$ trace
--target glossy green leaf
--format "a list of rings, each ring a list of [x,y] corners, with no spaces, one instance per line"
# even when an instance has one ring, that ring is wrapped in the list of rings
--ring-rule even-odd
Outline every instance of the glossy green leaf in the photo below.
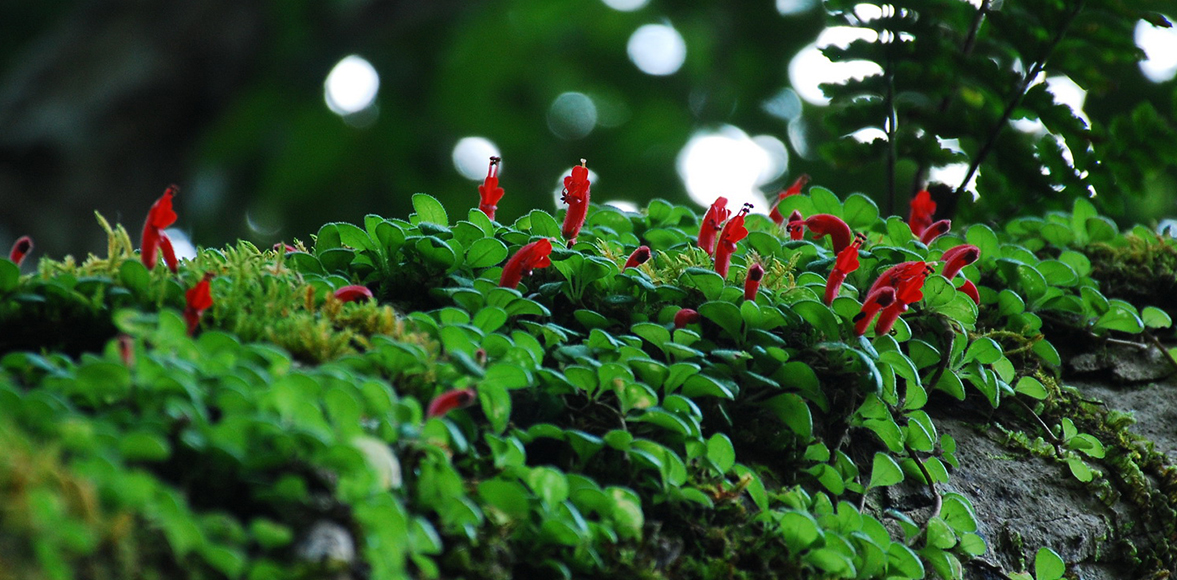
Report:
[[[771,398],[764,403],[765,407],[771,411],[783,423],[800,438],[807,439],[812,436],[813,424],[812,415],[808,405],[800,396],[792,393],[784,393]]]
[[[473,242],[466,251],[465,264],[471,268],[485,268],[501,264],[508,256],[508,248],[504,243],[494,238],[481,238]]]
[[[905,478],[902,470],[898,464],[890,455],[883,453],[876,453],[873,461],[870,482],[868,488],[880,487],[894,485],[900,482]]]
[[[448,226],[448,216],[444,207],[437,199],[427,194],[421,193],[417,193],[412,196],[412,204],[416,213],[417,218],[422,222],[435,224],[444,226]]]
[[[1062,578],[1066,570],[1065,563],[1060,556],[1051,549],[1047,547],[1042,547],[1036,552],[1034,565],[1035,569],[1035,580],[1058,580]]]
[[[1145,326],[1157,329],[1168,328],[1172,326],[1172,318],[1163,310],[1154,306],[1145,306],[1141,311],[1141,319]]]

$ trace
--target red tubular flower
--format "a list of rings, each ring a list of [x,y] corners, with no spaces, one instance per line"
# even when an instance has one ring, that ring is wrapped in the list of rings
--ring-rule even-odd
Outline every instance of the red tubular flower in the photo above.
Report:
[[[833,268],[827,280],[824,297],[825,303],[830,305],[839,292],[840,288],[848,274],[858,269],[859,265],[858,255],[860,247],[865,241],[865,236],[861,233],[855,236],[855,240],[838,254]]]
[[[561,200],[569,205],[562,228],[562,235],[567,241],[569,248],[573,245],[586,219],[590,196],[590,184],[585,160],[581,158],[581,165],[577,166],[572,169],[571,175],[564,178],[564,189]]]
[[[839,253],[850,245],[853,236],[850,228],[841,218],[828,214],[815,214],[804,221],[804,225],[813,235],[813,239],[818,239],[826,235],[830,236],[834,252]]]
[[[689,324],[695,323],[700,320],[700,316],[698,312],[692,309],[682,308],[674,315],[674,329],[680,329],[684,328]]]
[[[9,259],[14,262],[17,266],[20,266],[26,256],[34,247],[31,237],[27,236],[22,236],[15,241],[10,251]]]
[[[711,205],[704,217],[699,230],[697,245],[701,248],[710,256],[714,255],[717,234],[721,231],[723,225],[730,215],[730,210],[726,209],[727,199],[721,196]]]
[[[855,334],[859,336],[863,335],[879,310],[889,306],[895,302],[895,289],[890,286],[886,286],[870,292],[859,313],[854,317],[855,327]]]
[[[895,293],[895,301],[881,312],[875,327],[875,335],[882,335],[889,332],[900,315],[908,310],[908,305],[923,299],[922,288],[926,280],[927,269],[924,269],[914,276],[900,280]]]
[[[889,268],[880,275],[868,290],[868,296],[883,287],[888,287],[897,288],[901,280],[912,278],[922,272],[926,272],[928,264],[922,261],[909,261],[897,264]]]
[[[765,273],[763,265],[756,263],[748,268],[744,288],[745,288],[744,295],[745,300],[755,300],[762,279]]]
[[[186,292],[186,307],[183,314],[187,323],[188,335],[193,336],[199,324],[203,312],[213,305],[209,282],[214,275],[208,271],[200,282]]]
[[[491,156],[489,162],[488,173],[483,184],[478,187],[480,198],[480,202],[479,209],[483,211],[491,220],[494,220],[498,201],[500,201],[504,194],[503,188],[498,186],[498,171],[501,158],[496,156]]]
[[[552,250],[552,245],[550,239],[544,238],[525,245],[510,258],[504,267],[500,281],[500,287],[516,288],[524,275],[531,275],[532,269],[543,268],[551,266],[550,254]]]
[[[334,293],[334,297],[343,302],[351,302],[363,299],[369,299],[373,298],[373,294],[367,287],[360,285],[349,285],[337,289]]]
[[[926,245],[931,243],[933,240],[949,231],[951,227],[951,221],[946,219],[942,220],[939,220],[926,227],[920,237],[920,241]]]
[[[930,193],[926,190],[922,190],[910,201],[910,210],[908,220],[909,227],[915,236],[921,236],[926,229],[932,224],[937,205],[932,199]]]
[[[945,263],[942,273],[945,277],[951,279],[957,275],[963,267],[976,262],[979,258],[980,250],[977,246],[969,244],[961,244],[945,251],[942,255],[941,260]]]
[[[804,231],[804,218],[799,210],[794,210],[787,220],[786,230],[790,235],[790,239],[794,241],[802,240]]]
[[[426,418],[440,417],[455,409],[468,407],[474,403],[478,396],[473,388],[451,390],[436,397],[429,403],[426,412]]]
[[[800,194],[803,187],[809,182],[810,178],[807,174],[802,174],[789,188],[778,193],[778,198],[771,208],[769,214],[770,217],[777,226],[781,226],[785,220],[783,215],[779,212],[778,207],[781,201],[788,197],[795,195]]]
[[[744,226],[745,215],[751,210],[753,204],[745,204],[737,214],[726,222],[720,235],[715,254],[715,269],[722,277],[726,278],[730,265],[731,256],[736,248],[736,244],[748,235],[748,231]]]
[[[299,251],[294,246],[287,244],[283,242],[280,242],[273,245],[272,248],[275,252],[282,252],[287,253]]]
[[[629,256],[622,269],[623,271],[631,267],[636,267],[648,261],[651,256],[651,252],[649,246],[641,245]]]
[[[134,341],[129,335],[123,334],[119,334],[117,338],[119,356],[124,365],[129,368],[134,366]]]
[[[141,261],[149,269],[154,269],[158,259],[158,251],[162,250],[168,267],[173,273],[177,271],[177,261],[169,238],[164,234],[164,229],[172,225],[176,221],[177,216],[172,207],[172,198],[178,191],[178,186],[172,185],[166,189],[164,193],[151,207],[145,223],[141,241]]]
[[[964,284],[958,289],[967,295],[979,306],[980,302],[979,291],[973,282],[965,278]]]

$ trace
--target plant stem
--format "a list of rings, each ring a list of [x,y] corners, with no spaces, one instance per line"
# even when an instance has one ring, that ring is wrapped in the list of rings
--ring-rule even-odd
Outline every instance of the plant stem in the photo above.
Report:
[[[1046,48],[1044,55],[1027,70],[1019,89],[1007,105],[1001,117],[991,130],[989,137],[972,161],[964,178],[953,193],[958,197],[962,195],[980,166],[995,147],[998,138],[1009,122],[1015,109],[1020,105],[1028,89],[1033,85],[1035,80],[1044,69],[1050,57],[1064,37],[1070,26],[1083,8],[1085,0],[1077,0],[1072,10],[1067,16]]]

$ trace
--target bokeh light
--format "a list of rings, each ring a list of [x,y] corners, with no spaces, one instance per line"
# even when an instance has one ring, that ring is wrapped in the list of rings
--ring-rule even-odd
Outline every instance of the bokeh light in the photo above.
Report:
[[[354,114],[366,109],[374,103],[379,87],[379,76],[375,69],[368,61],[357,55],[349,55],[338,62],[329,73],[324,84],[324,98],[327,105],[334,113],[343,116]]]
[[[597,109],[592,99],[583,93],[575,92],[566,92],[559,95],[553,102],[548,112],[547,119],[549,129],[557,136],[563,139],[570,140],[580,139],[590,134],[597,123],[598,115]]]
[[[492,142],[484,137],[470,136],[461,139],[457,142],[453,150],[452,155],[454,166],[460,174],[470,180],[481,181],[486,177],[490,157],[495,156],[501,157],[498,147]]]
[[[791,85],[803,100],[812,104],[823,106],[829,105],[829,101],[818,86],[824,83],[843,83],[851,79],[859,79],[883,73],[880,66],[872,62],[861,60],[835,63],[821,53],[820,49],[827,46],[835,46],[844,47],[854,40],[861,39],[873,42],[878,40],[878,34],[868,29],[851,27],[829,27],[822,31],[815,42],[802,49],[793,57],[788,66],[788,72]]]
[[[800,14],[811,10],[818,4],[818,0],[776,0],[775,5],[778,12],[782,15],[788,16]]]
[[[647,74],[658,76],[670,75],[678,71],[686,60],[686,44],[680,33],[668,24],[648,24],[640,27],[629,38],[627,49],[629,57],[639,70]]]
[[[728,198],[728,208],[737,208],[745,203],[752,203],[756,213],[767,213],[768,209],[765,194],[758,188],[780,176],[787,170],[788,158],[784,144],[774,137],[766,136],[750,137],[737,127],[726,125],[717,130],[696,132],[680,152],[677,161],[677,169],[690,197],[701,206],[709,206],[719,195]]]
[[[1164,28],[1158,27],[1144,20],[1139,20],[1135,29],[1135,43],[1147,54],[1147,59],[1139,63],[1142,73],[1151,81],[1155,83],[1165,82],[1177,77],[1177,27]]]
[[[180,260],[190,260],[195,258],[197,254],[195,247],[186,233],[176,228],[168,228],[163,231],[171,242],[176,258]]]
[[[612,9],[624,12],[636,11],[646,6],[649,2],[649,0],[603,0],[604,4]]]

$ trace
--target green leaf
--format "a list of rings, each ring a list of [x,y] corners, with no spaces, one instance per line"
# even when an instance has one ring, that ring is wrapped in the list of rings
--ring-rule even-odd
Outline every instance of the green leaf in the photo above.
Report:
[[[474,268],[485,268],[497,265],[508,257],[508,247],[501,241],[494,238],[481,238],[474,241],[467,250],[465,262],[467,267]]]
[[[134,260],[127,260],[122,263],[119,268],[120,280],[124,286],[131,290],[137,295],[143,295],[147,291],[150,281],[150,273],[140,261]],[[4,285],[0,280],[0,287]],[[5,290],[1,287],[0,291]]]
[[[730,337],[738,342],[743,340],[742,328],[743,324],[740,308],[730,302],[722,301],[708,301],[698,307],[699,314],[713,322],[725,330]]]
[[[889,455],[885,453],[877,452],[874,457],[870,481],[868,488],[880,487],[894,485],[900,482],[905,478],[902,470],[896,461]]]
[[[1080,459],[1076,457],[1071,457],[1066,460],[1069,468],[1075,478],[1080,482],[1087,483],[1093,480],[1094,474],[1090,468]]]
[[[702,293],[707,300],[717,300],[720,296],[724,287],[724,279],[714,271],[696,267],[691,267],[686,269],[679,279],[679,283],[685,287],[698,289]]]
[[[1035,580],[1058,580],[1063,577],[1066,567],[1065,563],[1060,556],[1051,549],[1047,547],[1043,547],[1038,550],[1035,556]]]
[[[503,362],[498,362],[489,367],[483,380],[483,384],[489,383],[500,387],[507,390],[522,388],[532,386],[533,382],[530,374],[524,369],[514,364]]]
[[[531,226],[530,230],[532,234],[544,237],[560,239],[562,236],[561,226],[551,215],[544,211],[536,209],[531,211],[528,215],[530,219]]]
[[[809,188],[809,198],[813,206],[813,213],[822,213],[842,217],[842,203],[838,197],[831,191],[824,187],[814,186]]]
[[[724,433],[716,433],[707,440],[707,457],[719,470],[722,475],[726,473],[735,465],[735,450],[729,438]]]
[[[779,532],[792,553],[799,553],[815,544],[824,538],[824,531],[810,513],[788,510],[780,515],[778,521]]]
[[[1145,306],[1141,311],[1141,318],[1146,327],[1153,328],[1168,328],[1172,326],[1172,321],[1170,316],[1163,310],[1154,306]]]
[[[528,487],[548,506],[553,506],[568,499],[569,491],[568,479],[564,473],[552,467],[543,466],[532,468],[525,478]]]
[[[171,455],[171,446],[167,440],[158,434],[146,431],[133,431],[135,432],[124,433],[119,437],[118,442],[119,451],[126,461],[164,461]]]
[[[910,579],[922,579],[925,575],[925,570],[923,565],[918,556],[911,549],[899,542],[894,542],[887,548],[887,555],[889,572],[897,572]]]
[[[1097,320],[1093,328],[1095,331],[1106,330],[1112,330],[1135,334],[1142,332],[1144,328],[1144,322],[1135,313],[1125,309],[1116,307],[1112,307]]]
[[[8,292],[16,288],[19,281],[20,273],[19,267],[13,262],[5,258],[0,258],[0,293]],[[126,263],[139,263],[127,261]],[[123,282],[130,287],[130,284]]]
[[[510,417],[512,408],[510,395],[507,389],[501,381],[488,381],[484,380],[479,386],[477,390],[482,409],[490,424],[491,430],[495,433],[501,433],[505,430]]]
[[[848,196],[843,207],[843,218],[850,227],[855,230],[859,230],[868,228],[874,225],[879,216],[879,209],[873,200],[861,194],[855,193]]]
[[[995,362],[1003,356],[1003,351],[1000,345],[990,337],[981,337],[971,343],[968,347],[963,358],[962,362],[966,363],[975,360],[983,364],[991,364]]]
[[[807,440],[811,437],[813,426],[812,415],[808,405],[800,396],[792,393],[784,393],[770,399],[764,403],[765,407],[776,415],[786,426],[803,440]]]
[[[444,226],[449,226],[447,213],[442,203],[435,198],[427,194],[421,193],[417,193],[412,196],[412,204],[420,222],[436,224]]]
[[[886,221],[886,232],[892,246],[903,247],[907,242],[916,239],[912,232],[911,227],[901,218],[897,216],[890,216]]]
[[[805,556],[805,560],[833,577],[853,577],[856,573],[852,560],[846,555],[836,550],[829,548],[821,548],[808,552]]]
[[[491,479],[479,483],[477,488],[478,494],[488,507],[493,507],[515,521],[526,519],[530,512],[530,498],[532,494],[519,482],[500,479]]]
[[[815,300],[800,300],[792,305],[792,310],[808,323],[831,340],[837,340],[840,336],[838,319],[829,307],[822,303]]]
[[[1015,392],[1028,396],[1035,399],[1042,400],[1048,396],[1048,392],[1039,380],[1033,377],[1028,376],[1024,376],[1016,382]]]

